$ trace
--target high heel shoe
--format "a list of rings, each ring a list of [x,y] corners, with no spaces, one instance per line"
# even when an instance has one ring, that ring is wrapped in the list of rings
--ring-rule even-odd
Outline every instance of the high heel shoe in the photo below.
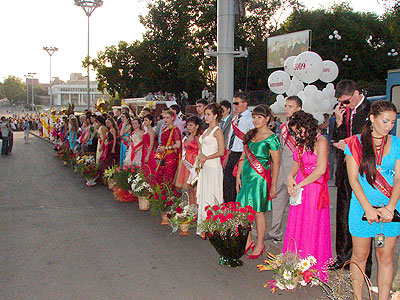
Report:
[[[259,254],[255,255],[251,254],[247,256],[247,259],[258,259],[263,253],[265,249],[265,244],[264,246],[260,252]]]
[[[252,249],[253,250],[255,246],[254,242],[252,242],[246,249],[243,255],[246,255],[249,250]]]

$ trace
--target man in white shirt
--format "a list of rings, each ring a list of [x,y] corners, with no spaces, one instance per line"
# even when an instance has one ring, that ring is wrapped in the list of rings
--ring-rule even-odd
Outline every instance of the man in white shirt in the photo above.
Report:
[[[182,135],[183,133],[185,128],[185,124],[184,121],[181,120],[179,116],[181,110],[179,105],[175,104],[174,104],[170,106],[170,109],[175,113],[175,117],[173,125],[174,124],[180,131]]]
[[[248,109],[249,99],[246,93],[240,92],[234,96],[233,103],[235,115],[231,123],[228,146],[228,157],[224,171],[224,175],[223,188],[224,202],[235,202],[237,194],[236,191],[236,179],[232,173],[235,166],[239,160],[243,150],[243,137],[250,129],[254,128],[251,111]]]

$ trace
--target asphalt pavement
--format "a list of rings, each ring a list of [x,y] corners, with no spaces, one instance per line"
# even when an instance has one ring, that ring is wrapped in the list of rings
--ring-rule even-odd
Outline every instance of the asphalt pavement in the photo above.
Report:
[[[259,272],[255,265],[262,263],[262,259],[250,260],[244,258],[245,264],[239,268],[222,267],[218,265],[218,255],[209,242],[201,239],[191,230],[191,236],[171,235],[170,229],[160,225],[160,217],[139,210],[137,203],[120,203],[115,200],[111,191],[105,186],[86,187],[84,180],[69,167],[64,167],[56,157],[51,144],[36,137],[32,137],[29,144],[24,144],[22,132],[15,132],[13,154],[0,159],[0,300],[31,300],[164,299],[318,299],[323,295],[319,287],[302,288],[293,293],[278,291],[274,294],[262,285],[272,278],[272,272]],[[336,212],[332,205],[332,223]],[[334,200],[335,188],[330,189]]]

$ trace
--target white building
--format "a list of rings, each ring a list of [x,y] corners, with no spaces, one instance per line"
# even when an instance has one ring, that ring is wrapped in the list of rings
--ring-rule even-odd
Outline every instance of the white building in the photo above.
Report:
[[[65,83],[61,84],[53,84],[52,86],[53,104],[57,106],[66,106],[70,103],[74,103],[75,106],[87,106],[87,82],[86,78],[79,73],[71,73],[70,80]],[[96,103],[99,98],[103,98],[105,100],[109,99],[109,95],[105,95],[97,90],[98,82],[96,81],[90,81],[90,104]]]

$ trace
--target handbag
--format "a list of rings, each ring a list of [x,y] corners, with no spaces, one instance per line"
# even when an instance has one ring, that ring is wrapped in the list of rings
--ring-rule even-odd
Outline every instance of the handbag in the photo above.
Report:
[[[394,211],[393,218],[391,222],[400,222],[400,215],[396,208]],[[367,221],[366,214],[364,213],[362,217],[363,222],[364,221]],[[377,209],[382,207],[379,206],[372,206]]]
[[[301,189],[298,189],[297,194],[295,197],[291,196],[290,195],[290,199],[289,201],[291,206],[296,206],[302,203],[302,193],[304,189],[303,188],[299,188]]]
[[[195,168],[195,172],[196,174],[192,180],[191,179],[190,186],[193,188],[195,188],[197,185],[199,177],[200,169],[201,169],[200,160],[199,162],[198,157],[196,157]]]

